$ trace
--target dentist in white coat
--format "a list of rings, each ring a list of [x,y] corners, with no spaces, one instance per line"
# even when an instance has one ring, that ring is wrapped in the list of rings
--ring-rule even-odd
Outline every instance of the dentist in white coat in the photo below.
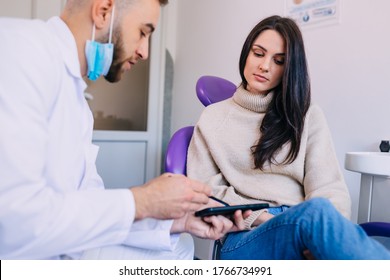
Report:
[[[0,18],[0,37],[2,41],[0,50],[0,259],[10,259],[115,258],[118,251],[124,258],[191,258],[191,254],[179,245],[177,232],[189,232],[204,238],[218,239],[228,231],[243,228],[242,215],[237,215],[236,227],[229,219],[217,216],[203,220],[193,217],[193,211],[214,204],[208,199],[211,192],[209,187],[180,175],[165,174],[141,186],[128,189],[105,189],[102,181],[96,170],[95,163],[98,148],[92,144],[93,117],[84,97],[85,84],[83,77],[94,80],[103,75],[109,82],[115,82],[140,59],[147,59],[149,38],[157,24],[161,6],[168,1],[160,0],[68,0],[61,17],[51,18],[48,22]],[[111,253],[103,254],[105,248]]]

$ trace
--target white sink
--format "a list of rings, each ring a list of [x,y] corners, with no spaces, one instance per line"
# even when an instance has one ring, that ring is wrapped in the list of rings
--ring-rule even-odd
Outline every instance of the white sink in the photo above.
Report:
[[[390,153],[386,152],[350,152],[346,153],[345,162],[345,169],[356,172],[367,174],[386,176],[390,176]]]

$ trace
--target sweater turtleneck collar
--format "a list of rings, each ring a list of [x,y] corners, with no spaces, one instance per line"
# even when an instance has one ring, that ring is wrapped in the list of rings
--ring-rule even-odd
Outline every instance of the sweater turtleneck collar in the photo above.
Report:
[[[248,91],[241,85],[237,88],[237,89],[233,96],[233,101],[235,102],[242,107],[249,110],[259,113],[265,113],[268,107],[272,100],[273,96],[273,92],[268,93],[267,95],[261,94],[255,94]]]

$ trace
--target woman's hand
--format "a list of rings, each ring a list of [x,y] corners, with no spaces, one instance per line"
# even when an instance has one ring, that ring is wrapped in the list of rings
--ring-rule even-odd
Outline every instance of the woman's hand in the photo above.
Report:
[[[275,216],[267,212],[263,212],[263,213],[259,215],[255,221],[253,222],[253,226],[256,226],[260,225],[264,223],[270,219],[274,217]]]
[[[196,235],[201,238],[216,240],[222,238],[225,234],[229,232],[240,231],[245,229],[244,220],[249,217],[252,212],[251,210],[245,211],[243,214],[241,210],[237,210],[232,217],[227,217],[219,215],[200,218],[201,217],[195,217],[194,213],[188,213],[185,217],[175,220],[171,229],[171,233],[186,232]],[[223,205],[215,201],[210,199],[209,204],[208,202],[207,207],[219,207]]]
[[[306,260],[314,260],[316,259],[308,249],[307,249],[303,251],[303,255]]]

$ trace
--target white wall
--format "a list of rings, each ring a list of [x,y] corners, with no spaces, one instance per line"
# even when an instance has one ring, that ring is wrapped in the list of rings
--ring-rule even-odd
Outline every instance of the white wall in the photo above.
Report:
[[[344,156],[347,151],[377,151],[381,139],[390,139],[390,87],[388,83],[390,79],[390,39],[389,35],[390,18],[388,14],[390,2],[386,0],[367,1],[363,0],[341,0],[341,24],[317,28],[303,29],[312,82],[312,99],[323,108],[333,135],[336,152],[353,200],[353,221],[357,216],[357,208],[360,183],[360,174],[344,170]],[[172,111],[172,132],[183,126],[195,124],[203,108],[197,99],[195,93],[195,83],[201,75],[217,75],[231,80],[235,83],[239,83],[238,61],[242,45],[248,33],[255,24],[264,17],[274,14],[284,15],[284,0],[170,0],[172,6],[170,14],[172,24],[168,24],[167,35],[170,39],[167,45],[175,61],[175,70]]]
[[[0,16],[12,17],[29,18],[37,18],[41,19],[46,20],[54,15],[59,15],[63,6],[67,0],[11,0],[13,1],[5,0],[0,0]]]

